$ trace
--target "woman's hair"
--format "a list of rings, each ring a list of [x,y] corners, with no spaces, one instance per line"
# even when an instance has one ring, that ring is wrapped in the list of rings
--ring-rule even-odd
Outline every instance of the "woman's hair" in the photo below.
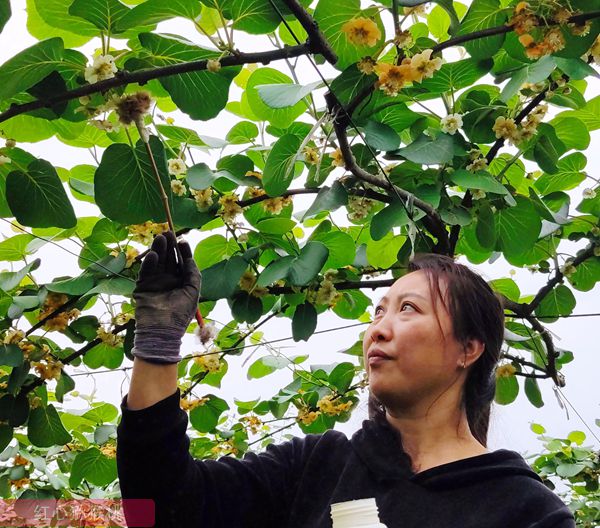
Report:
[[[494,398],[496,385],[495,376],[495,368],[499,359],[504,333],[504,317],[502,304],[485,280],[466,266],[455,262],[451,257],[435,254],[420,254],[411,260],[408,267],[408,273],[421,270],[426,273],[429,281],[432,298],[436,297],[443,303],[451,318],[454,338],[460,343],[466,344],[470,339],[480,340],[485,346],[484,351],[474,364],[470,365],[465,384],[461,404],[465,407],[469,426],[473,436],[486,448],[491,404]],[[369,419],[382,423],[387,423],[385,408],[374,395],[370,393],[368,404]],[[447,286],[444,296],[442,292],[441,282]]]

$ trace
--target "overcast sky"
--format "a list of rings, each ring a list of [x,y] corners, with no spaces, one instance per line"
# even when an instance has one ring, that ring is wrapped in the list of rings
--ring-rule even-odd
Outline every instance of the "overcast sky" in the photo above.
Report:
[[[542,423],[552,436],[566,436],[571,430],[583,430],[587,436],[586,445],[600,446],[571,407],[567,407],[568,413],[559,406],[550,380],[542,380],[540,384],[546,406],[538,410],[529,403],[522,389],[516,402],[506,407],[494,405],[490,430],[489,449],[508,448],[525,454],[539,452],[543,448],[529,428],[531,422]],[[598,437],[600,430],[593,421],[600,416],[598,382],[598,336],[593,333],[600,324],[600,317],[565,318],[549,326],[558,338],[555,345],[574,352],[575,360],[562,369],[568,383],[562,392]],[[195,393],[198,397],[210,393],[221,396],[233,405],[233,397],[243,400],[270,397],[292,380],[291,371],[285,370],[262,379],[247,381],[245,371],[252,361],[268,353],[264,348],[252,353],[252,357],[242,369],[242,362],[247,360],[250,349],[241,356],[229,358],[229,370],[220,389],[201,385]],[[304,365],[351,361],[357,364],[357,359],[338,352],[354,344],[362,328],[353,328],[315,335],[308,343],[294,343],[291,339],[276,345],[284,355],[311,354]],[[0,63],[5,61],[19,51],[37,42],[26,31],[25,0],[12,0],[13,16],[0,36]],[[66,168],[82,163],[94,163],[87,150],[69,147],[53,139],[38,143],[18,145],[39,157]],[[39,282],[47,282],[60,275],[80,273],[75,257],[56,247],[47,245],[38,252],[43,265],[34,273]],[[95,374],[96,399],[117,405],[128,389],[127,373]],[[218,118],[208,122],[193,122],[181,113],[173,114],[177,125],[192,127],[202,134],[223,138],[238,118],[223,111]],[[536,276],[525,270],[517,270],[515,278],[523,294],[534,294],[543,283],[545,276]],[[267,339],[277,339],[291,336],[291,320],[275,318],[263,327]],[[197,42],[203,42],[189,22],[178,20],[164,23],[159,26],[160,31],[184,35]],[[574,292],[577,298],[576,314],[600,312],[597,301],[598,288],[586,293]],[[596,130],[592,135],[592,143],[585,154],[588,158],[587,172],[595,175],[600,164],[600,134]],[[512,267],[501,259],[492,265],[487,264],[475,266],[487,279],[507,277]],[[355,411],[351,420],[335,427],[350,436],[367,416],[365,392],[362,405]],[[266,49],[265,40],[239,34],[235,41],[241,50]],[[352,324],[330,313],[319,317],[318,331]],[[300,82],[315,81],[315,74],[307,60],[300,60]],[[228,322],[229,310],[225,301],[220,301],[212,315],[221,324]],[[96,207],[71,198],[79,216],[98,214]],[[77,390],[88,394],[95,385],[91,376],[77,376]],[[78,398],[66,397],[65,402],[70,409],[86,408],[87,403]],[[196,162],[201,161],[214,165],[215,158],[209,153],[199,152],[193,156]],[[183,354],[201,350],[190,336],[184,344]],[[589,100],[600,92],[600,85],[597,81],[590,84],[586,96]],[[294,199],[296,210],[305,209],[310,203],[310,198],[299,197]],[[81,49],[90,57],[99,41],[92,41]],[[61,247],[77,252],[79,247],[68,241],[60,241]],[[192,244],[211,233],[190,234],[188,238]],[[0,232],[9,237],[15,234],[2,222]],[[270,65],[285,72],[283,62]],[[303,434],[297,427],[284,433]],[[86,368],[79,367],[68,372],[84,372]],[[375,291],[373,299],[383,295],[384,291]],[[132,366],[126,358],[122,367]],[[56,340],[68,346],[69,340]],[[323,67],[323,72],[334,73],[330,69]]]

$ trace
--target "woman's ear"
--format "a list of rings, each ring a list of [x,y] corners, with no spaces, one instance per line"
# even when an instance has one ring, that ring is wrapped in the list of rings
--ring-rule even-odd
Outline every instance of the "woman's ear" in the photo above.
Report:
[[[466,341],[463,348],[464,354],[461,359],[461,362],[464,362],[464,367],[467,368],[476,362],[485,350],[485,343],[479,339],[471,338]]]

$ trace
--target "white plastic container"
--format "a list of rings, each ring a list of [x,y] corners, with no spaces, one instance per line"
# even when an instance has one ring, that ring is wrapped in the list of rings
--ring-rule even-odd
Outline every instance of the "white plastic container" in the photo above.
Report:
[[[378,510],[376,503],[375,498],[368,498],[338,503],[331,505],[331,515],[333,523],[333,528],[388,528],[379,521]]]

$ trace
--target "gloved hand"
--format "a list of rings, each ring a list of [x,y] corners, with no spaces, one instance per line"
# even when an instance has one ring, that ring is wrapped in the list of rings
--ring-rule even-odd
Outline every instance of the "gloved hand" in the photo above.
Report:
[[[149,362],[162,364],[179,362],[182,358],[179,354],[181,340],[197,309],[201,280],[201,276],[193,258],[189,245],[182,241],[178,245],[183,261],[183,274],[176,261],[176,240],[173,232],[168,232],[163,235],[156,236],[148,253],[143,260],[133,297],[136,303],[135,314],[136,322],[133,355]]]

